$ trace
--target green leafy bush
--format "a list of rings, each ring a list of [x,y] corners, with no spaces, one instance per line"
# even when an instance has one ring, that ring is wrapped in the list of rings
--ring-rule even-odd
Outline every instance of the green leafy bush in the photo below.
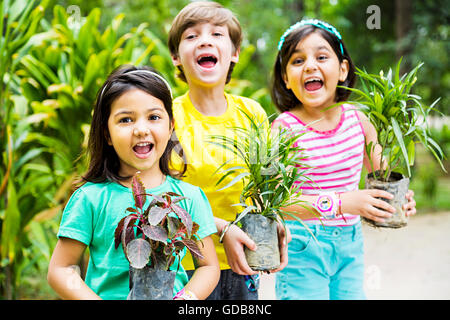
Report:
[[[101,13],[99,9],[92,10],[88,16],[77,21],[71,20],[63,7],[58,5],[53,8],[53,20],[49,22],[43,18],[47,2],[19,1],[3,1],[0,6],[0,29],[5,32],[0,42],[0,76],[3,81],[0,87],[0,103],[6,107],[0,109],[1,128],[0,191],[1,260],[2,276],[0,289],[3,296],[9,299],[16,297],[23,266],[29,264],[32,258],[23,253],[32,245],[25,230],[35,216],[54,216],[60,212],[71,191],[72,183],[85,168],[85,162],[76,161],[84,151],[84,144],[88,132],[92,109],[98,89],[112,70],[122,64],[152,64],[167,71],[171,60],[166,48],[143,24],[122,35],[117,32],[124,15],[117,15],[103,32],[99,26]]]

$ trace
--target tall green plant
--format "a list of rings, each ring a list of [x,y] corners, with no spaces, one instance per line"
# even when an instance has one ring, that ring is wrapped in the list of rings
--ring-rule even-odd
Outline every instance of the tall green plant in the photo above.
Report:
[[[429,107],[423,103],[421,97],[412,93],[412,87],[416,83],[418,70],[422,67],[423,63],[419,64],[408,73],[400,76],[401,58],[393,72],[390,68],[386,75],[382,70],[379,75],[369,73],[358,68],[356,73],[359,77],[362,89],[346,88],[356,94],[358,100],[350,102],[359,105],[375,128],[378,134],[378,141],[382,151],[382,156],[378,165],[381,169],[379,175],[375,178],[388,182],[392,171],[396,171],[410,178],[411,174],[410,167],[414,164],[415,150],[415,144],[421,143],[431,152],[444,170],[442,162],[443,154],[440,147],[431,136],[427,121],[431,111],[433,111],[439,99],[435,100]],[[371,144],[366,146],[367,154],[371,155],[375,146]],[[372,168],[374,164],[371,158]]]
[[[233,223],[238,223],[247,213],[256,213],[275,220],[279,218],[284,222],[284,217],[289,216],[303,223],[301,219],[291,212],[287,211],[286,207],[296,204],[309,208],[304,201],[295,198],[303,183],[295,184],[299,181],[311,181],[307,176],[308,167],[302,161],[302,148],[296,144],[298,138],[305,133],[297,133],[284,129],[271,131],[268,118],[260,123],[242,110],[243,115],[248,119],[250,124],[249,128],[234,127],[230,129],[230,135],[226,136],[220,135],[210,135],[208,142],[231,151],[233,157],[240,159],[245,166],[235,166],[226,168],[228,161],[221,165],[216,172],[221,172],[222,176],[217,182],[217,186],[230,175],[235,177],[228,184],[222,187],[220,191],[240,182],[244,185],[239,204],[234,204],[244,208]]]

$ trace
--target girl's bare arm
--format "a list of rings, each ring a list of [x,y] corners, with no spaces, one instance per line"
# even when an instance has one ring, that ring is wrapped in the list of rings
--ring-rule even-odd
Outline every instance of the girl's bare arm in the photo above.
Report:
[[[86,245],[78,241],[67,238],[60,238],[57,243],[50,261],[47,277],[49,284],[62,299],[79,300],[85,299],[88,300],[93,300],[100,299],[100,297],[90,289],[82,279],[78,271],[78,266],[86,247]]]
[[[198,299],[206,299],[216,286],[219,280],[220,274],[220,268],[214,244],[210,235],[197,242],[204,259],[194,259],[194,263],[196,267],[195,272],[184,288],[194,293]]]

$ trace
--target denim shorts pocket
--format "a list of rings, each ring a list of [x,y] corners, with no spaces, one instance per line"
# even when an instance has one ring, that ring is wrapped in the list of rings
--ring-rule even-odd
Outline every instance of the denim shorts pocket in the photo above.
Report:
[[[307,251],[310,245],[311,239],[312,241],[312,236],[310,235],[297,235],[293,234],[291,242],[288,245],[288,251],[290,251],[294,253],[301,253]]]

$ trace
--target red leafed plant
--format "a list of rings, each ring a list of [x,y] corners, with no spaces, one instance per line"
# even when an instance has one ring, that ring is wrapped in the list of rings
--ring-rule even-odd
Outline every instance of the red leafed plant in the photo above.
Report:
[[[165,270],[169,270],[175,259],[186,246],[189,249],[192,255],[197,258],[203,258],[203,257],[196,243],[198,239],[196,234],[199,227],[196,223],[192,221],[191,215],[176,203],[187,198],[172,192],[166,192],[159,195],[147,194],[146,195],[144,185],[136,174],[132,179],[132,191],[135,204],[135,208],[130,207],[125,210],[131,213],[121,219],[115,231],[115,248],[117,249],[121,243],[125,254],[131,266],[138,269],[143,269],[148,263],[151,268]],[[154,198],[144,211],[144,206],[148,195]],[[172,212],[175,215],[169,216]]]

